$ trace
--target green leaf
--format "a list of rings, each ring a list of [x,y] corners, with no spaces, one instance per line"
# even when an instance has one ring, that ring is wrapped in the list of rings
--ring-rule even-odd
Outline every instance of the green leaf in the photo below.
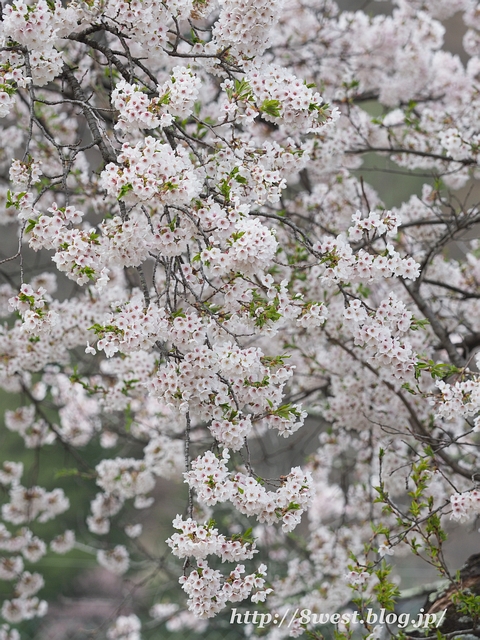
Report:
[[[281,114],[280,111],[281,104],[279,100],[273,99],[265,100],[259,107],[260,111],[264,113],[273,117],[280,117]]]
[[[9,189],[7,192],[7,198],[5,206],[7,208],[14,207],[18,210],[20,205],[20,200],[25,196],[27,192],[21,192],[17,194],[12,193]],[[14,200],[12,196],[16,196]],[[0,84],[0,88],[1,90],[1,86]]]
[[[28,233],[32,231],[36,225],[38,221],[39,220],[29,219],[28,218],[28,223],[25,229],[25,232]]]
[[[241,231],[239,232],[233,232],[231,236],[231,239],[232,243],[235,242],[241,238],[245,235],[245,231]]]
[[[227,95],[230,100],[234,99],[235,100],[248,101],[252,100],[253,94],[251,87],[246,80],[242,79],[243,80],[235,80],[233,89],[227,89],[226,91]]]
[[[413,315],[410,327],[411,331],[412,330],[424,329],[426,326],[430,324],[428,320],[429,319],[418,319],[414,316]]]
[[[60,479],[58,478],[77,476],[80,474],[79,470],[75,468],[64,468],[57,470],[54,474],[54,479]]]
[[[117,201],[118,200],[122,199],[125,195],[131,191],[133,191],[133,186],[131,183],[127,183],[121,186],[119,193],[117,197]]]
[[[80,274],[85,275],[89,278],[87,279],[93,280],[95,277],[95,270],[89,266],[85,266],[80,268],[79,267],[78,271]]]
[[[224,196],[226,201],[228,202],[230,201],[230,197],[231,189],[228,178],[221,181],[219,185],[220,193]]]

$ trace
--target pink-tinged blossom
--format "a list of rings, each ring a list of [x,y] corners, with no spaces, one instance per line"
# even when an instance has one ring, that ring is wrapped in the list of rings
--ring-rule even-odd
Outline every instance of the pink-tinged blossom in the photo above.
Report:
[[[132,85],[123,80],[118,83],[112,93],[112,103],[119,112],[119,120],[115,127],[121,129],[128,130],[132,128],[151,129],[170,126],[176,116],[186,118],[191,113],[194,103],[198,96],[198,88],[201,80],[189,69],[185,67],[175,67],[169,80],[161,85],[157,86],[158,97],[149,98],[139,85]]]
[[[0,640],[20,640],[20,635],[17,629],[13,628],[10,628],[8,624],[2,624],[0,627]]]
[[[50,546],[52,551],[58,554],[63,554],[67,553],[74,547],[75,543],[75,533],[71,530],[66,530],[64,533],[56,537],[51,541]]]
[[[16,582],[15,587],[16,592],[22,597],[29,597],[36,594],[39,590],[43,588],[44,584],[44,580],[41,574],[37,573],[33,573],[26,571],[21,574],[20,579]]]
[[[180,584],[189,597],[188,604],[188,609],[200,618],[209,618],[214,616],[226,606],[228,602],[239,602],[256,593],[260,593],[259,599],[263,598],[263,592],[270,593],[272,589],[262,589],[265,583],[266,567],[262,564],[256,573],[244,576],[245,570],[244,565],[237,565],[224,580],[221,571],[211,569],[205,560],[197,560],[197,569],[192,571],[189,576],[180,578]]]
[[[107,631],[107,636],[108,640],[140,640],[141,622],[139,618],[136,615],[132,614],[128,616],[120,616],[115,620],[114,624],[109,627]]]
[[[5,600],[1,609],[1,616],[8,622],[14,624],[22,621],[23,620],[29,620],[38,617],[43,617],[47,612],[48,606],[46,601],[34,597],[32,598],[15,598],[11,600]]]
[[[113,549],[107,550],[99,550],[97,553],[97,561],[101,566],[115,574],[120,575],[124,574],[128,570],[130,562],[128,553],[126,549],[123,545],[116,545]]]
[[[160,142],[149,135],[134,147],[125,142],[122,147],[122,151],[117,158],[118,164],[109,163],[101,173],[101,183],[108,194],[119,199],[124,199],[126,203],[143,202],[151,202],[157,205],[164,204],[182,205],[188,203],[199,194],[201,187],[200,181],[185,149],[178,147],[174,152],[169,145]]]

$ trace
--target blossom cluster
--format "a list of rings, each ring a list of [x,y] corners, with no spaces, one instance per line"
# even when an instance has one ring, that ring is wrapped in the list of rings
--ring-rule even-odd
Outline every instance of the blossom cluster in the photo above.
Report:
[[[191,488],[195,488],[199,502],[209,505],[213,505],[221,501],[230,500],[240,512],[250,516],[255,515],[259,522],[265,522],[271,524],[282,521],[282,529],[287,532],[293,530],[299,523],[303,512],[312,502],[312,478],[309,472],[305,472],[299,467],[293,468],[288,476],[283,478],[281,486],[275,491],[267,491],[264,486],[251,476],[240,473],[235,474],[231,477],[227,470],[228,450],[224,449],[221,460],[209,451],[192,462],[192,470],[184,474],[186,480]]]
[[[168,145],[160,142],[151,136],[147,136],[144,140],[133,147],[127,143],[123,144],[122,151],[117,158],[118,164],[109,163],[101,173],[101,183],[108,194],[118,199],[122,199],[128,204],[138,202],[152,202],[156,204],[171,204],[180,205],[189,202],[200,193],[201,184],[186,151],[181,146],[174,150]]]
[[[10,299],[9,302],[12,309],[19,312],[22,317],[22,328],[29,333],[38,333],[42,331],[50,331],[50,326],[57,323],[59,318],[58,313],[54,310],[48,310],[48,303],[51,299],[45,288],[41,287],[34,291],[31,285],[23,284],[18,295]]]
[[[268,45],[271,35],[271,31],[277,20],[284,0],[262,0],[258,2],[251,0],[243,0],[239,3],[234,0],[226,0],[222,4],[222,8],[219,18],[214,27],[213,32],[215,45],[220,48],[227,46],[233,49],[232,53],[247,59],[252,56],[260,55]]]
[[[109,571],[117,575],[122,575],[128,570],[130,561],[128,552],[124,545],[116,545],[114,548],[107,550],[100,549],[96,555],[97,560],[100,565]]]
[[[334,123],[340,115],[339,111],[325,103],[319,93],[314,91],[286,69],[274,65],[270,65],[264,69],[251,71],[241,83],[228,79],[221,85],[227,95],[222,106],[222,112],[224,118],[237,117],[247,124],[251,124],[260,115],[263,120],[279,125],[284,125],[287,129],[305,131],[309,133],[318,132],[328,123]]]
[[[198,560],[203,560],[209,555],[217,555],[221,557],[222,562],[229,561],[233,562],[251,559],[257,551],[254,543],[243,543],[238,539],[228,539],[223,535],[218,533],[217,529],[209,523],[205,525],[199,525],[190,518],[185,521],[178,515],[173,521],[173,526],[182,532],[173,534],[166,542],[172,548],[172,552],[179,557],[187,557],[192,556]]]
[[[206,248],[201,254],[201,258],[210,273],[221,275],[232,270],[238,271],[257,272],[262,270],[270,262],[276,251],[278,244],[273,233],[257,219],[244,218],[239,220],[235,225],[235,229],[232,234],[227,240],[228,249],[222,252],[220,248],[216,247]]]
[[[189,597],[188,607],[198,618],[206,618],[213,617],[226,606],[228,602],[239,602],[250,596],[253,602],[259,602],[264,601],[266,597],[273,590],[270,588],[264,589],[265,583],[266,565],[259,565],[257,572],[243,576],[245,569],[245,565],[238,565],[224,578],[220,571],[212,569],[205,560],[198,560],[196,569],[191,572],[188,577],[180,577],[180,584]]]
[[[395,213],[387,211],[379,212],[370,212],[367,217],[362,217],[361,211],[356,211],[352,218],[355,224],[348,231],[349,239],[353,242],[362,240],[364,234],[381,236],[386,235],[392,237],[396,235],[398,227],[401,221]]]
[[[341,115],[337,108],[332,109],[325,103],[319,93],[296,77],[286,69],[275,65],[270,65],[259,71],[253,71],[247,76],[261,114],[265,120],[279,124],[292,125],[296,128],[308,133],[319,132],[326,123],[333,123]]]
[[[5,521],[15,524],[22,524],[36,520],[41,523],[46,522],[69,509],[70,504],[62,489],[58,488],[50,492],[45,491],[42,487],[35,486],[28,489],[19,484],[15,483],[9,491],[10,502],[2,505],[2,516]]]
[[[242,447],[244,438],[249,435],[252,428],[251,414],[254,413],[265,427],[277,429],[282,435],[287,436],[300,428],[306,415],[298,404],[281,404],[282,389],[293,373],[288,366],[281,366],[272,371],[261,350],[253,348],[241,349],[226,341],[215,351],[204,346],[194,346],[179,365],[167,365],[152,383],[152,391],[160,399],[183,413],[189,411],[205,420],[212,420],[210,428],[217,440],[236,451]],[[186,326],[183,330],[188,342],[196,342],[194,338]]]
[[[451,518],[458,521],[469,520],[480,512],[480,493],[477,489],[464,493],[454,493],[450,498],[451,505],[452,509]]]
[[[23,439],[26,447],[31,449],[48,444],[52,444],[56,440],[56,435],[49,427],[44,419],[36,417],[35,412],[35,407],[31,405],[19,407],[16,411],[5,411],[5,425],[10,431],[18,433]]]
[[[402,258],[392,245],[388,243],[384,254],[373,254],[361,248],[356,253],[348,242],[340,235],[335,238],[329,237],[315,245],[315,249],[321,257],[320,263],[323,267],[322,279],[333,282],[355,282],[363,280],[370,282],[387,277],[397,277],[414,280],[419,276],[419,264],[411,257]]]
[[[37,617],[43,617],[47,613],[48,605],[46,601],[39,599],[36,595],[44,586],[44,577],[39,573],[25,570],[24,561],[31,564],[36,563],[46,554],[47,550],[45,542],[33,534],[31,530],[26,527],[21,528],[14,537],[2,522],[0,526],[0,548],[2,555],[0,562],[0,577],[2,581],[13,582],[15,596],[11,599],[5,599],[1,608],[1,614],[4,620],[11,624],[15,624],[25,620],[30,620]],[[62,535],[51,541],[51,550],[57,553],[64,553],[71,549],[74,543],[74,537],[73,532],[67,531]],[[52,517],[61,512],[58,508],[54,510]],[[20,636],[12,635],[7,637],[15,638]],[[37,519],[42,522],[42,515]],[[41,492],[37,486],[37,493]],[[38,503],[34,508],[38,510]],[[3,629],[8,628],[4,624]],[[9,520],[3,516],[5,520]]]
[[[402,341],[401,336],[410,329],[412,322],[412,313],[408,311],[404,304],[392,294],[379,304],[375,316],[369,315],[359,299],[350,301],[344,312],[344,316],[347,326],[351,327],[354,338],[356,344],[362,346],[371,362],[384,367],[388,367],[396,378],[407,378],[414,370],[417,358],[409,344]]]
[[[104,460],[96,466],[97,476],[97,484],[108,494],[118,494],[124,498],[130,498],[140,495],[144,495],[150,492],[154,488],[155,482],[154,478],[150,472],[141,461],[133,459],[123,459],[117,458],[114,460]]]
[[[198,86],[201,80],[185,67],[175,67],[168,81],[157,87],[158,96],[150,99],[144,91],[137,85],[129,84],[123,80],[118,83],[112,93],[112,104],[119,112],[119,118],[115,128],[129,129],[133,125],[146,129],[154,129],[158,127],[166,127],[171,125],[175,116],[183,118],[189,117],[198,96]]]
[[[73,206],[63,208],[54,203],[47,211],[53,215],[39,214],[37,210],[32,210],[38,217],[32,217],[31,209],[20,204],[21,209],[19,217],[31,219],[31,233],[29,243],[32,249],[37,250],[44,248],[56,250],[53,259],[58,269],[79,284],[84,284],[103,275],[105,267],[100,250],[100,243],[95,229],[88,228],[78,228],[72,225],[80,225],[84,214]]]
[[[107,631],[107,636],[108,640],[140,640],[141,621],[136,615],[132,614],[128,616],[119,616],[115,621],[113,625],[111,625]]]
[[[9,176],[11,183],[17,187],[31,186],[30,185],[38,183],[40,181],[41,171],[40,164],[31,159],[29,162],[22,162],[18,160],[14,160],[9,171]]]
[[[474,374],[471,378],[464,381],[457,381],[452,384],[441,380],[436,380],[435,384],[440,393],[434,400],[435,404],[436,414],[448,420],[456,419],[460,416],[468,417],[473,416],[476,430],[480,430],[480,379]],[[480,359],[477,357],[476,361],[478,366]]]
[[[73,30],[76,26],[79,15],[73,6],[63,7],[60,1],[49,3],[45,0],[41,0],[32,6],[27,4],[24,0],[20,0],[14,4],[7,7],[3,16],[3,23],[2,36],[6,41],[10,40],[17,42],[31,50],[29,57],[33,83],[43,87],[59,74],[64,62],[63,54],[55,46],[59,38]]]

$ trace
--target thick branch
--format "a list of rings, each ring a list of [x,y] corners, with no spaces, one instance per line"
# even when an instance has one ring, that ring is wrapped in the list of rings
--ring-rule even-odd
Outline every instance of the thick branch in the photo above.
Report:
[[[404,280],[402,280],[403,285],[419,309],[428,320],[435,334],[439,340],[442,346],[448,353],[451,363],[460,369],[465,365],[462,357],[458,352],[456,347],[451,341],[448,333],[445,328],[438,319],[436,315],[425,300],[415,288],[408,286]]]
[[[453,162],[465,165],[475,165],[478,163],[473,159],[455,159],[450,156],[443,156],[439,154],[412,149],[381,147],[368,147],[363,149],[353,149],[344,151],[347,154],[363,154],[371,152],[415,155],[421,157],[426,157],[447,162]]]
[[[81,107],[85,118],[87,122],[93,138],[94,143],[97,145],[101,153],[105,163],[116,162],[116,156],[108,147],[101,132],[94,114],[87,104],[87,100],[82,88],[75,76],[71,68],[65,64],[63,68],[63,75],[67,81],[71,88],[75,99],[81,103]]]

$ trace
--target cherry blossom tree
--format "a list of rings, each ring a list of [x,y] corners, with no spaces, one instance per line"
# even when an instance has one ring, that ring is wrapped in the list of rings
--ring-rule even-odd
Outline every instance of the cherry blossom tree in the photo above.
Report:
[[[386,556],[418,555],[450,582],[456,605],[475,622],[479,607],[444,560],[445,528],[451,520],[465,526],[480,514],[479,451],[480,242],[474,237],[480,221],[478,190],[480,142],[480,4],[475,0],[394,0],[393,6],[372,0],[356,11],[341,10],[333,0],[84,0],[18,0],[2,4],[0,110],[3,147],[0,159],[0,224],[19,230],[16,249],[2,245],[0,300],[0,384],[5,393],[22,394],[22,405],[5,412],[5,426],[41,457],[57,446],[65,449],[72,472],[94,485],[84,538],[61,522],[74,500],[61,484],[48,491],[16,460],[5,461],[0,476],[3,493],[0,529],[0,577],[9,592],[1,608],[0,639],[18,640],[22,621],[45,615],[44,578],[33,566],[50,550],[59,555],[87,541],[100,566],[137,584],[173,575],[179,591],[152,603],[150,625],[168,619],[170,627],[198,630],[235,607],[250,606],[281,619],[287,610],[336,611],[394,606],[399,591]],[[184,511],[172,521],[167,553],[155,558],[141,542],[143,510],[154,508],[158,477],[186,483]],[[272,430],[279,445],[302,428],[308,414],[320,423],[306,460],[271,479],[258,467],[265,435]],[[367,154],[389,161],[390,171],[423,178],[423,190],[388,210],[362,169]],[[107,638],[133,640],[141,636],[141,611],[112,620]],[[460,12],[465,27],[463,59],[444,48],[445,21]],[[258,630],[271,640],[316,633],[299,617],[288,626]],[[50,267],[40,272],[31,268],[33,251],[47,255]],[[90,442],[98,442],[104,454],[93,464],[84,451]],[[42,523],[55,520],[58,536],[42,536]],[[367,620],[359,627],[362,638],[378,636]],[[349,639],[355,627],[343,624],[337,632]]]

